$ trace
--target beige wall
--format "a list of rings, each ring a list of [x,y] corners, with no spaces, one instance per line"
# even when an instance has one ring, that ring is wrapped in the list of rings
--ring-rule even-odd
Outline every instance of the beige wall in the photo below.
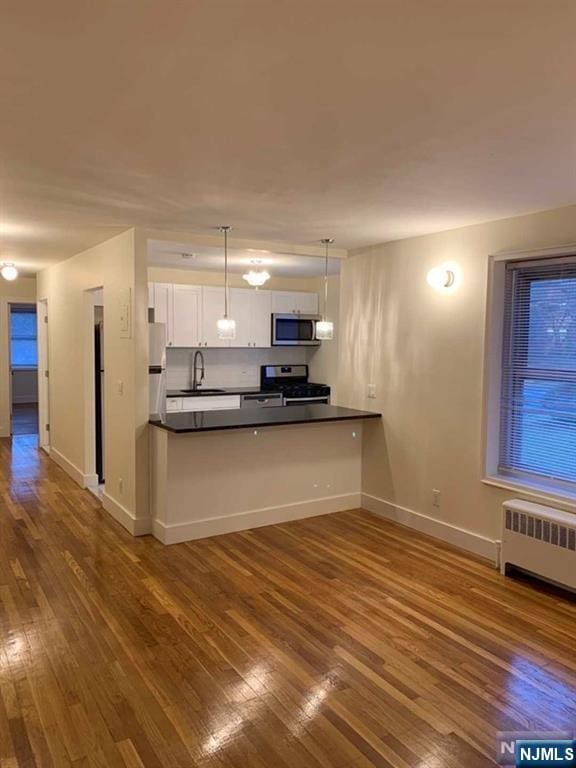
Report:
[[[147,317],[145,243],[136,230],[130,230],[41,272],[38,276],[38,298],[48,300],[49,329],[51,454],[81,482],[92,482],[93,465],[92,438],[89,420],[93,411],[90,393],[92,384],[91,342],[93,311],[88,291],[102,286],[104,299],[105,432],[106,495],[104,500],[106,508],[130,526],[131,518],[147,517],[147,426],[148,414],[147,391]],[[132,296],[131,337],[123,339],[120,328],[120,305],[129,290]],[[118,390],[121,381],[124,393]]]
[[[342,263],[340,321],[339,402],[344,405],[382,411],[382,425],[366,424],[365,433],[363,480],[364,493],[492,539],[499,539],[500,505],[504,499],[531,496],[482,484],[482,458],[484,344],[487,291],[488,257],[496,252],[550,247],[576,242],[576,207],[571,207],[367,248],[354,252]],[[427,270],[449,259],[458,262],[463,272],[461,288],[453,294],[438,294],[426,284]],[[441,490],[441,509],[432,507],[432,488]],[[367,387],[371,382],[377,386],[377,399],[367,399]]]
[[[9,304],[13,302],[24,301],[36,302],[36,279],[19,277],[14,281],[10,282],[0,278],[0,437],[10,436],[10,370],[9,347]]]

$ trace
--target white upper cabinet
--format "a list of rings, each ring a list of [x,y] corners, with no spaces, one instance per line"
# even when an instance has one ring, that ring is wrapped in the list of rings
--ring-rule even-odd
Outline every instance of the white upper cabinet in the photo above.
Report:
[[[263,348],[271,346],[271,291],[261,290],[234,288],[230,290],[230,315],[236,322],[236,337],[230,344],[234,347],[258,347]]]
[[[230,317],[234,319],[236,323],[236,338],[230,342],[232,347],[247,347],[252,346],[252,293],[249,289],[233,288],[230,291]]]
[[[217,333],[217,322],[224,314],[224,287],[198,286],[178,284],[151,283],[149,287],[149,307],[154,307],[154,321],[166,324],[167,345],[175,347],[243,347],[266,348],[271,346],[271,313],[294,314],[318,314],[318,297],[316,293],[260,290],[240,288],[229,289],[229,316],[236,321],[236,338],[232,340],[220,340]]]
[[[266,348],[271,346],[271,324],[272,302],[272,292],[265,290],[252,290],[250,293],[252,298],[251,305],[251,346],[262,348]]]
[[[179,347],[196,347],[200,345],[200,333],[201,325],[200,321],[201,307],[201,288],[197,286],[185,285],[173,285],[172,305],[173,309],[172,328],[172,346]]]
[[[166,337],[168,346],[173,346],[173,327],[172,306],[173,288],[172,284],[154,283],[154,320],[158,323],[164,323],[166,326]]]
[[[318,295],[315,293],[287,291],[272,291],[272,312],[283,314],[318,314]]]
[[[202,286],[202,293],[201,326],[200,345],[210,347],[230,347],[230,341],[219,339],[217,332],[217,321],[224,316],[224,288],[208,286]],[[229,316],[232,316],[229,311]]]

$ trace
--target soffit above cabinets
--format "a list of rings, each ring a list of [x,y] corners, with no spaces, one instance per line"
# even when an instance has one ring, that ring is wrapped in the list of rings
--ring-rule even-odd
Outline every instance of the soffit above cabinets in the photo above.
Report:
[[[275,277],[310,278],[324,275],[324,257],[320,255],[320,248],[315,245],[309,248],[307,252],[295,253],[288,250],[258,248],[236,247],[232,244],[228,251],[228,266],[231,273],[242,274],[251,269],[266,269]],[[158,240],[148,240],[148,266],[182,269],[189,269],[197,271],[223,271],[223,250],[221,244],[210,245],[196,242],[181,242]],[[339,274],[341,258],[336,256],[329,259],[329,274]]]

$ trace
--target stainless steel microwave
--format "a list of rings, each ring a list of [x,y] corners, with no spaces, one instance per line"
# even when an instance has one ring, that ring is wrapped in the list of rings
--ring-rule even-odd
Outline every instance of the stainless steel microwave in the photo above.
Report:
[[[294,314],[272,314],[272,346],[315,346],[320,345],[320,341],[316,339],[316,324],[321,318],[316,315]]]

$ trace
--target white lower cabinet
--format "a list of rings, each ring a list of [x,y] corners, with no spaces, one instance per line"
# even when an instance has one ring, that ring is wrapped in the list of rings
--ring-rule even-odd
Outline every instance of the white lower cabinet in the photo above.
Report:
[[[211,396],[182,397],[182,411],[186,412],[195,411],[229,410],[240,408],[240,395],[217,395]]]

